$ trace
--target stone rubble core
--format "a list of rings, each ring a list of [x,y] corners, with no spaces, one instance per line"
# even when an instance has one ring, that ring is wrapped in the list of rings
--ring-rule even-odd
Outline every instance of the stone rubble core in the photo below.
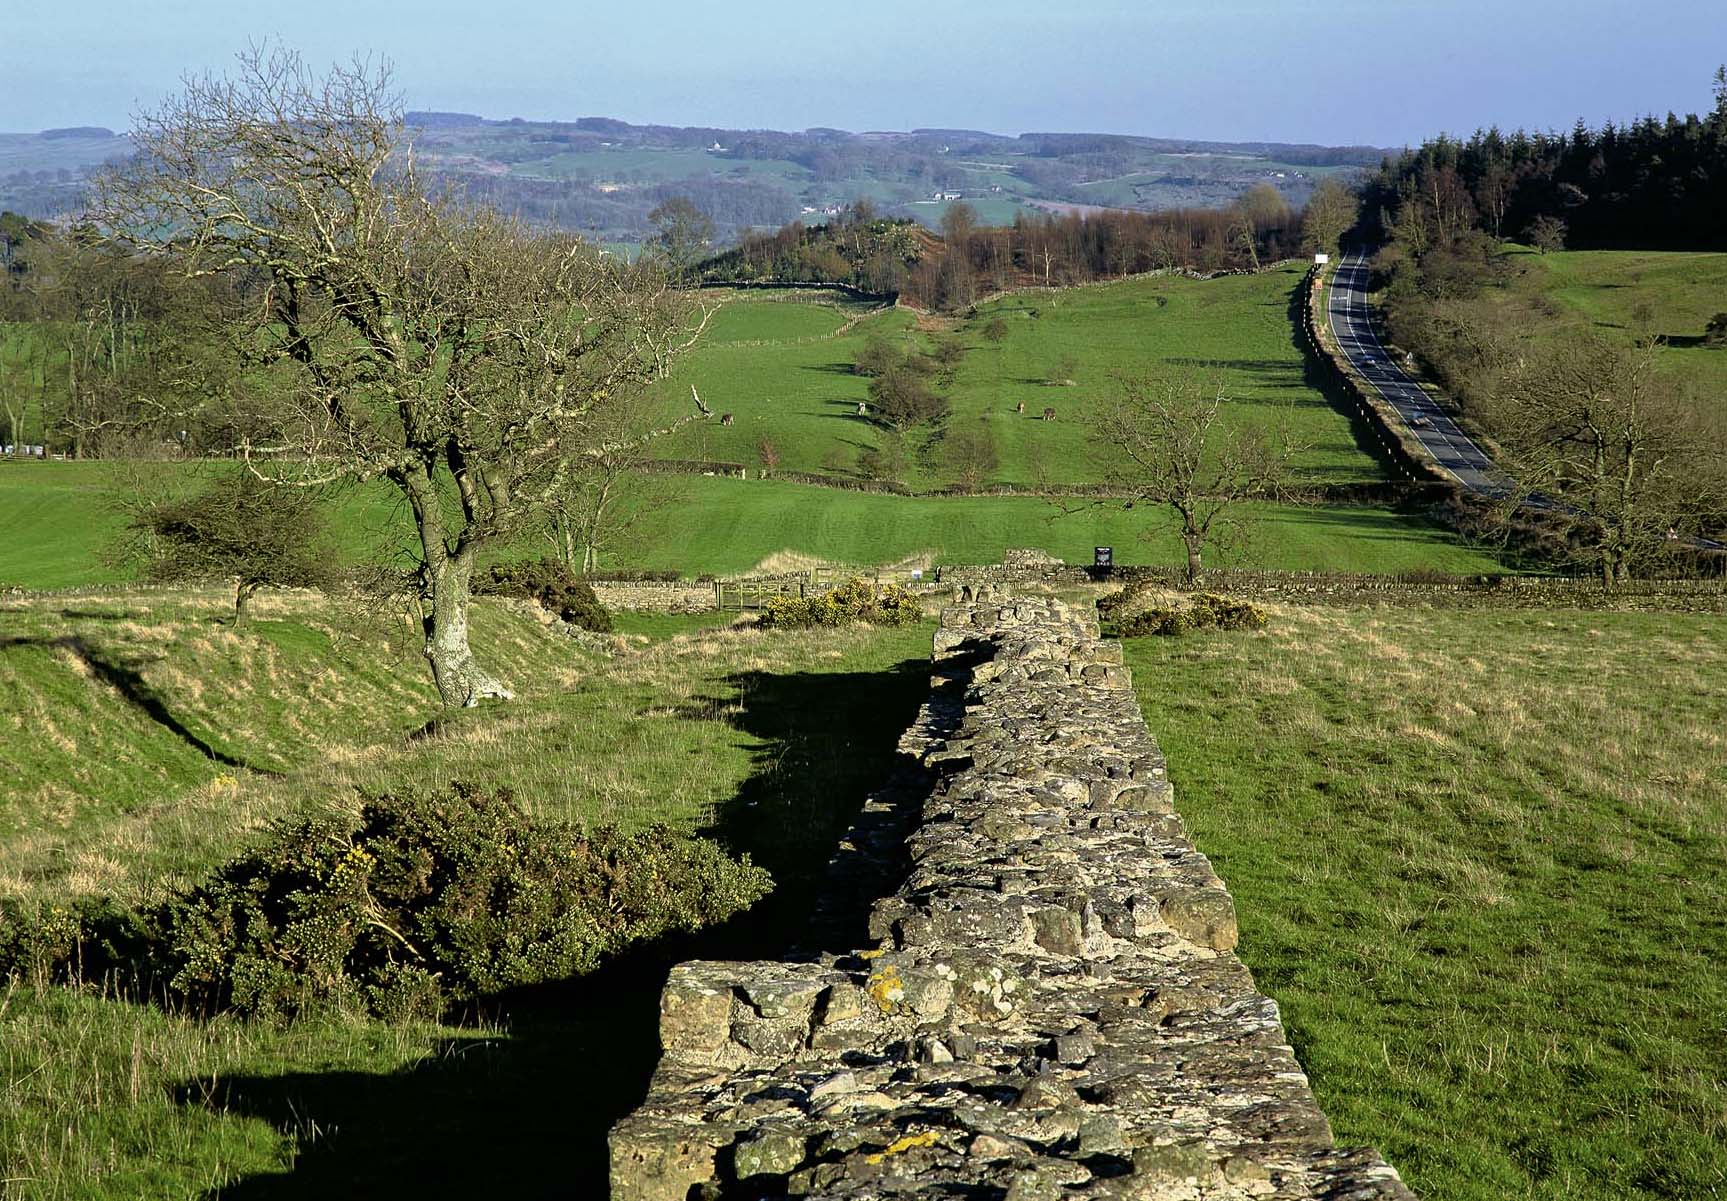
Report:
[[[1100,642],[1095,617],[1051,599],[1005,598],[984,587],[962,590],[935,637],[936,691],[899,746],[926,770],[911,798],[875,795],[833,864],[836,881],[857,879],[860,859],[878,858],[893,808],[910,809],[913,827],[897,848],[903,885],[873,905],[867,929],[873,948],[800,962],[688,962],[673,968],[661,1000],[662,1058],[644,1103],[610,1133],[613,1201],[811,1197],[847,1199],[964,1198],[974,1201],[1293,1199],[1414,1199],[1377,1152],[1338,1149],[1285,1036],[1276,1003],[1261,995],[1237,956],[1234,902],[1174,810],[1164,761],[1142,718],[1118,644]]]

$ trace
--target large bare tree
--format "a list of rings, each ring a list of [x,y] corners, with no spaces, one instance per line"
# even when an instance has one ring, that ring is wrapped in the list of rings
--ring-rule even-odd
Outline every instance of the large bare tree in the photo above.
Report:
[[[1186,552],[1185,579],[1190,586],[1201,576],[1205,547],[1227,540],[1242,529],[1242,502],[1276,498],[1289,488],[1291,459],[1304,448],[1300,443],[1227,412],[1229,400],[1225,387],[1189,378],[1155,379],[1123,379],[1120,396],[1096,425],[1097,451],[1106,475],[1131,492],[1134,501],[1168,509]]]
[[[1727,470],[1721,462],[1722,428],[1705,417],[1698,404],[1657,371],[1658,349],[1652,340],[1628,349],[1591,332],[1575,332],[1516,356],[1490,397],[1485,415],[1526,494],[1535,494],[1567,527],[1572,555],[1610,587],[1647,568],[1727,508]]]
[[[475,660],[469,644],[470,582],[478,549],[530,521],[583,457],[607,452],[600,414],[647,383],[701,328],[689,301],[653,263],[628,263],[576,238],[532,230],[514,219],[431,192],[418,177],[387,68],[361,60],[316,75],[290,50],[263,46],[242,54],[232,76],[187,79],[183,93],[136,120],[137,158],[101,182],[94,213],[108,235],[135,250],[176,255],[192,273],[235,273],[248,280],[252,301],[236,324],[235,348],[257,361],[247,401],[271,436],[245,436],[236,448],[260,473],[305,484],[384,479],[401,492],[414,521],[426,656],[447,706],[511,694]]]

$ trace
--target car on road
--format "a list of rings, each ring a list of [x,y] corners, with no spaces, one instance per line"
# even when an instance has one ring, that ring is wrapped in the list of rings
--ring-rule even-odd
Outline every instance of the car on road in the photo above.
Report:
[[[1414,428],[1424,429],[1432,427],[1432,422],[1429,417],[1424,414],[1418,413],[1412,417],[1411,424]]]

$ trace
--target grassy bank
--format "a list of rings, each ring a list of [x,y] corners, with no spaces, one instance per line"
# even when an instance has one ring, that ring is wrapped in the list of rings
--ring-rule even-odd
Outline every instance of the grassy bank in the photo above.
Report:
[[[1243,918],[1243,956],[1279,1004],[1320,1098],[1344,1141],[1376,1143],[1428,1201],[1720,1196],[1727,1185],[1727,1022],[1711,998],[1727,995],[1727,923],[1727,690],[1727,631],[1718,618],[1630,614],[1277,609],[1265,634],[1137,640],[1129,651],[1151,726],[1169,756],[1179,807],[1233,889]]]
[[[1664,341],[1658,360],[1664,370],[1693,387],[1696,398],[1727,419],[1727,348],[1711,348],[1701,344],[1705,326],[1712,316],[1727,310],[1727,253],[1628,251],[1576,251],[1522,259],[1536,264],[1529,285],[1558,302],[1567,314],[1599,330],[1627,339],[1654,333]]]
[[[475,647],[522,692],[519,702],[460,714],[428,727],[437,710],[420,663],[397,661],[387,624],[361,613],[343,621],[306,596],[261,597],[256,625],[238,634],[216,624],[227,598],[214,590],[7,603],[0,666],[18,734],[0,743],[0,895],[56,903],[100,893],[140,901],[199,874],[278,817],[352,803],[355,792],[435,786],[449,780],[508,785],[531,813],[636,829],[657,822],[712,836],[775,872],[776,894],[710,943],[647,948],[579,980],[501,999],[487,1018],[457,1026],[386,1027],[370,1020],[305,1021],[286,1027],[164,1012],[159,1005],[22,980],[0,985],[0,1155],[7,1198],[272,1197],[319,1195],[459,1197],[501,1187],[532,1196],[604,1191],[604,1134],[655,1062],[654,1000],[665,961],[696,953],[768,954],[808,903],[816,872],[866,791],[887,776],[894,742],[926,693],[929,628],[767,634],[709,629],[710,618],[628,618],[617,655],[580,651],[519,607],[479,604]],[[269,771],[221,763],[189,746],[192,738]],[[119,664],[136,678],[116,681],[89,664]]]

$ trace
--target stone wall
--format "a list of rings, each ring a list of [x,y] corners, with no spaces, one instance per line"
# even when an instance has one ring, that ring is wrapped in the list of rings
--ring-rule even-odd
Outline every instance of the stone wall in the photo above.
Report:
[[[623,609],[670,613],[694,613],[711,611],[716,608],[716,594],[712,582],[674,581],[616,581],[595,580],[590,583],[601,604],[608,609]]]
[[[1560,608],[1604,611],[1727,612],[1727,578],[1683,580],[1632,580],[1606,593],[1597,578],[1505,575],[1384,575],[1323,572],[1282,572],[1217,569],[1205,572],[1199,586],[1204,590],[1266,600],[1346,606],[1401,604],[1456,608]],[[1182,569],[1172,566],[1122,565],[1104,572],[1076,565],[1018,561],[1010,550],[1002,564],[941,567],[935,575],[943,587],[1011,586],[1076,587],[1094,583],[1116,588],[1144,583],[1182,589]]]
[[[895,785],[874,797],[832,865],[836,896],[874,888],[866,929],[850,932],[837,914],[816,926],[816,947],[796,962],[687,962],[673,969],[660,1002],[661,1061],[644,1104],[611,1132],[614,1201],[673,1201],[807,1196],[842,1199],[967,1198],[982,1201],[1412,1198],[1394,1171],[1372,1151],[1337,1149],[1270,1001],[1233,953],[1238,931],[1232,899],[1176,814],[1163,760],[1144,723],[1117,645],[1099,641],[1094,617],[1049,599],[997,600],[984,588],[945,611],[935,644],[935,689],[900,748],[905,765]]]

